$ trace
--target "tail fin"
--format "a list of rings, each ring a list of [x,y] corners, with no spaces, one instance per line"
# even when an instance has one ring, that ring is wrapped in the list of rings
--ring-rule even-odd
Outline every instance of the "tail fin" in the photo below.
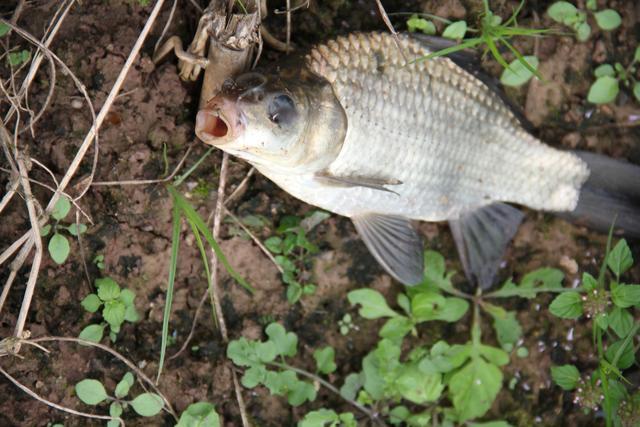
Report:
[[[615,228],[622,230],[627,237],[640,238],[640,167],[622,160],[617,160],[601,155],[580,151],[573,152],[588,164],[590,171],[590,176],[581,189],[578,204],[575,210],[563,215],[572,221],[606,233],[615,220]]]

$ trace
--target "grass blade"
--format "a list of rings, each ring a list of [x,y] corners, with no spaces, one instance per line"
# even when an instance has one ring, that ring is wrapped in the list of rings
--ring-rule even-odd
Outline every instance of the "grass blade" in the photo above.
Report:
[[[172,186],[167,186],[168,190],[174,199],[174,202],[184,214],[188,221],[194,224],[195,226],[205,238],[231,277],[233,277],[237,282],[251,293],[253,294],[254,290],[233,268],[229,263],[221,249],[203,220],[200,216],[184,197]]]
[[[163,367],[168,339],[169,322],[173,297],[177,265],[177,261],[179,245],[180,225],[181,221],[180,212],[178,205],[174,200],[172,211],[172,239],[171,254],[169,268],[169,273],[163,318],[161,344],[159,365],[156,380],[156,384],[158,383]]]
[[[211,280],[211,276],[210,272],[208,259],[206,253],[200,234],[195,224],[187,219],[187,221],[190,226],[196,241],[202,260],[207,280],[208,291],[211,305],[213,318],[216,328],[219,328],[218,318],[215,312],[216,307],[214,302],[213,293],[213,284]]]

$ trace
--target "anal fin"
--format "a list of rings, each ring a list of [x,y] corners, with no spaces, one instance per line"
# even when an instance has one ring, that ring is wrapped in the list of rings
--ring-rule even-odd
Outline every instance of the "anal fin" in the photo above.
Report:
[[[463,214],[459,219],[449,221],[450,226],[466,276],[470,281],[479,284],[484,290],[492,285],[507,246],[517,231],[524,216],[518,209],[502,203],[497,203]]]
[[[420,283],[423,278],[424,268],[422,240],[407,218],[396,216],[369,213],[351,218],[359,234],[367,247],[374,257],[385,269],[388,273],[401,283],[411,286]]]

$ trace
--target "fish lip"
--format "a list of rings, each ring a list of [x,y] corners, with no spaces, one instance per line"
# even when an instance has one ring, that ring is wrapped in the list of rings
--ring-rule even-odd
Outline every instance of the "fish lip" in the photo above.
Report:
[[[209,101],[203,109],[199,110],[196,117],[195,132],[198,138],[207,144],[217,146],[225,144],[232,141],[240,136],[246,127],[246,117],[238,108],[237,103],[219,96]]]

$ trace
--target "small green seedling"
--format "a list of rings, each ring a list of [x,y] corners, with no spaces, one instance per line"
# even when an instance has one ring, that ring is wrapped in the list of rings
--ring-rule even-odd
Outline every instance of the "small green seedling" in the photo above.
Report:
[[[82,300],[81,304],[89,313],[95,313],[102,307],[102,314],[104,321],[98,324],[90,324],[81,331],[79,338],[94,342],[100,342],[103,337],[105,327],[109,324],[109,336],[112,342],[115,342],[122,325],[125,321],[132,322],[136,322],[140,319],[134,303],[135,297],[134,292],[128,289],[121,289],[117,282],[108,277],[104,278],[96,279],[95,283],[97,290],[96,294],[92,293],[88,295]]]
[[[620,83],[629,88],[633,93],[635,98],[640,102],[640,82],[636,79],[635,74],[637,70],[637,63],[640,62],[640,44],[635,48],[634,58],[626,68],[621,64],[617,62],[613,65],[607,64],[603,64],[597,67],[594,72],[596,80],[591,86],[587,97],[588,101],[597,104],[602,104],[611,102],[615,100],[620,90]]]
[[[591,320],[594,340],[598,357],[598,367],[589,375],[584,374],[575,365],[565,365],[552,367],[551,374],[555,383],[563,389],[574,393],[574,403],[579,405],[586,411],[604,410],[607,427],[637,425],[640,415],[640,394],[636,385],[630,383],[623,375],[623,371],[638,363],[636,356],[637,349],[634,345],[640,325],[636,320],[638,313],[632,310],[640,308],[640,285],[621,283],[621,276],[633,266],[633,260],[631,252],[625,240],[620,240],[612,250],[608,251],[598,278],[584,272],[582,278],[582,286],[575,292],[562,293],[553,300],[549,307],[549,311],[559,318],[576,320],[585,317]],[[607,287],[606,281],[607,271],[609,278]]]
[[[522,1],[511,17],[503,23],[502,18],[491,11],[487,0],[483,1],[484,9],[480,22],[480,29],[470,27],[465,21],[457,21],[453,22],[433,15],[425,15],[437,20],[442,21],[448,24],[442,33],[443,37],[461,41],[460,43],[432,53],[420,59],[425,60],[436,57],[445,56],[458,51],[484,46],[484,54],[490,53],[504,69],[501,81],[506,86],[519,86],[529,81],[532,76],[541,77],[537,70],[539,60],[534,56],[524,56],[510,43],[509,39],[515,36],[528,36],[533,37],[550,32],[546,29],[530,29],[518,27],[516,19],[525,1]],[[436,33],[436,28],[432,21],[414,14],[407,21],[408,31],[419,31],[432,35]],[[509,65],[499,49],[500,45],[505,46],[516,58]],[[477,33],[477,36],[465,39],[466,33]]]
[[[283,270],[282,278],[287,287],[286,296],[290,304],[295,304],[303,295],[312,295],[315,291],[316,285],[309,283],[306,278],[310,263],[310,256],[318,252],[318,248],[308,240],[307,233],[329,215],[324,212],[316,211],[304,219],[294,216],[287,216],[283,217],[276,231],[276,235],[269,238],[265,241],[265,245],[275,256],[275,260]]]
[[[105,269],[105,264],[104,262],[105,258],[103,254],[97,254],[92,261],[100,271]]]
[[[127,372],[116,386],[113,396],[109,396],[104,386],[100,381],[93,379],[84,379],[75,385],[75,392],[79,399],[86,404],[94,406],[102,403],[106,401],[110,401],[109,414],[113,419],[107,422],[107,427],[116,427],[120,426],[120,417],[124,411],[130,406],[139,415],[146,417],[151,417],[157,415],[164,408],[165,404],[161,396],[154,393],[143,393],[130,400],[126,399],[132,386],[133,386],[135,381],[133,373]]]
[[[15,67],[27,62],[28,62],[31,57],[31,54],[29,50],[21,50],[16,52],[10,52],[7,57],[7,60],[10,65]]]
[[[353,324],[352,317],[350,314],[346,313],[341,320],[338,321],[339,330],[341,334],[341,335],[346,336],[352,330],[358,330],[357,326]]]
[[[69,200],[66,196],[62,195],[57,201],[51,214],[52,218],[56,221],[52,224],[47,224],[41,228],[40,233],[42,237],[46,237],[53,230],[53,235],[50,239],[48,245],[48,250],[51,257],[57,264],[62,265],[67,259],[70,252],[70,245],[68,239],[61,232],[65,231],[73,236],[77,236],[86,232],[87,228],[86,224],[64,224],[60,223],[69,213],[71,208],[71,204]]]
[[[213,404],[206,402],[198,402],[189,405],[181,415],[178,423],[175,427],[220,427],[221,424],[220,417]]]
[[[555,21],[573,29],[576,35],[577,40],[583,42],[589,38],[592,30],[587,20],[588,15],[587,11],[591,12],[599,28],[606,31],[610,31],[618,28],[621,24],[621,18],[618,12],[612,9],[597,10],[596,0],[587,0],[586,7],[588,11],[580,10],[570,3],[566,1],[558,1],[552,4],[547,11],[547,14]]]

